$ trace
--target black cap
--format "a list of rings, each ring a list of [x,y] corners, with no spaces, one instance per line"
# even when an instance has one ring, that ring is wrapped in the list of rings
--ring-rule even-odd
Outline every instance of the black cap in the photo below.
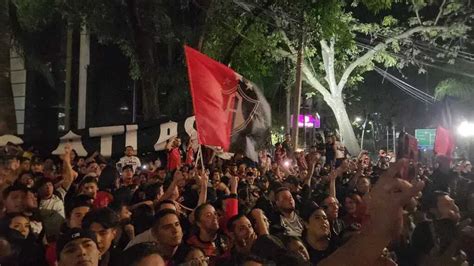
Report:
[[[77,239],[86,238],[90,239],[96,243],[97,246],[97,241],[95,233],[89,230],[82,229],[78,228],[73,228],[68,230],[67,231],[67,232],[59,237],[59,238],[56,245],[56,250],[58,261],[60,257],[60,254],[63,249],[68,243],[73,241]]]
[[[321,209],[321,207],[319,205],[312,201],[310,201],[303,204],[303,208],[301,210],[300,215],[303,220],[307,222],[309,221],[309,219],[314,212],[319,209]]]

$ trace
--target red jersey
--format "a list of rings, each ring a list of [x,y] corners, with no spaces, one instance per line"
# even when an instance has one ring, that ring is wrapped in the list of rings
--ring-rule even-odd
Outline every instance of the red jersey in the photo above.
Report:
[[[168,171],[172,171],[181,167],[181,154],[179,148],[172,148],[168,153],[168,158],[167,167]]]

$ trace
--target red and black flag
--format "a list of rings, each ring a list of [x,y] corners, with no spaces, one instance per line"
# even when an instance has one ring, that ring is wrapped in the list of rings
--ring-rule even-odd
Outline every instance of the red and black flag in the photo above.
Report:
[[[434,151],[437,156],[443,156],[451,159],[452,154],[454,151],[455,146],[455,142],[454,135],[452,131],[453,128],[452,109],[451,105],[453,100],[449,97],[447,97],[438,103],[436,107],[437,107],[440,119],[436,131],[436,135],[434,147]]]
[[[271,111],[268,103],[258,88],[230,68],[185,45],[185,51],[189,78],[198,134],[199,144],[221,147],[225,151],[243,154],[254,161],[258,159],[256,147],[262,146],[268,136],[271,123]]]

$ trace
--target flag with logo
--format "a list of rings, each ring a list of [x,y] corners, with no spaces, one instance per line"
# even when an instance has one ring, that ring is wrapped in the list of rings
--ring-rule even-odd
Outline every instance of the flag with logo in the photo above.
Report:
[[[271,123],[271,111],[268,103],[261,92],[257,87],[230,68],[185,45],[185,51],[191,92],[196,120],[196,126],[198,133],[199,144],[221,147],[225,152],[241,153],[255,161],[259,160],[256,149],[264,144],[268,136]]]

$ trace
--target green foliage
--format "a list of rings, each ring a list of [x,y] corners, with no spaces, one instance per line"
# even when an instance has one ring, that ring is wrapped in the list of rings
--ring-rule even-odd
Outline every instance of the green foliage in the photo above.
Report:
[[[472,88],[472,81],[470,82],[466,80],[460,80],[451,78],[442,81],[438,84],[435,90],[435,99],[441,100],[447,97],[453,97],[457,98],[462,101],[470,101],[474,99],[474,91]]]

